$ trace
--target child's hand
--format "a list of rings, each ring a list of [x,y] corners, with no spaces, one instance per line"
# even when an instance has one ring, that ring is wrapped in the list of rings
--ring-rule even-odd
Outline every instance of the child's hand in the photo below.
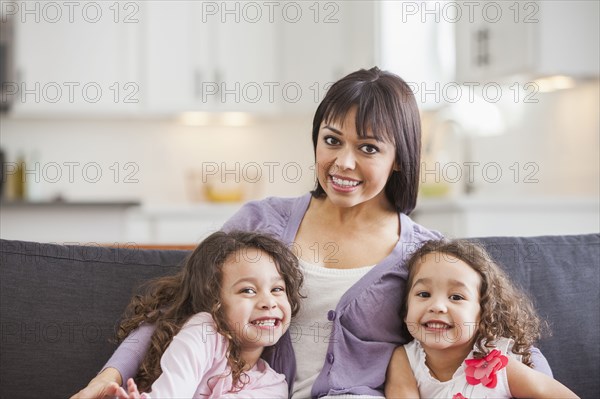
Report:
[[[139,390],[138,390],[137,386],[131,377],[127,382],[128,393],[120,386],[117,395],[117,399],[145,399],[150,397],[145,393],[140,394]]]

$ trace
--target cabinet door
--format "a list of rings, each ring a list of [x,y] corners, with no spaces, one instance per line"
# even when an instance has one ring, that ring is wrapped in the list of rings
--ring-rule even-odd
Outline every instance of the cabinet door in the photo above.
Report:
[[[148,111],[153,114],[169,114],[181,112],[206,110],[207,106],[203,106],[202,93],[202,83],[206,78],[210,67],[209,46],[209,35],[204,32],[208,29],[197,13],[198,5],[191,1],[152,1],[144,4],[146,21],[145,30],[145,58],[144,68],[145,72],[144,93]]]
[[[283,111],[292,114],[313,114],[331,84],[346,74],[361,68],[369,68],[373,66],[374,58],[374,38],[373,27],[374,3],[367,1],[353,1],[351,2],[302,2],[302,16],[297,22],[281,21],[279,25],[280,40],[278,44],[282,57],[281,71],[282,85],[285,89],[285,95],[279,96]]]
[[[233,3],[220,3],[221,10],[218,15],[207,16],[211,27],[215,33],[214,45],[214,81],[218,86],[218,95],[214,96],[219,108],[225,111],[239,112],[272,113],[278,110],[278,105],[275,101],[280,79],[276,59],[276,42],[277,38],[274,21],[270,22],[265,8],[259,3],[231,2]],[[229,7],[229,12],[224,12],[224,7]]]
[[[139,7],[134,3],[85,2],[81,3],[53,3],[34,2],[30,3],[19,3],[16,24],[16,46],[17,84],[19,91],[14,100],[14,113],[18,115],[129,114],[138,111],[140,97],[135,52],[140,23]]]
[[[537,20],[538,32],[536,36],[538,49],[539,59],[536,66],[536,72],[541,75],[551,75],[560,74],[586,78],[597,78],[600,74],[600,30],[598,21],[600,13],[600,2],[596,1],[547,1],[539,2],[539,11],[532,16]],[[527,10],[531,13],[537,10]]]
[[[532,68],[534,52],[533,47],[534,27],[530,22],[522,4],[517,2],[503,2],[486,1],[479,3],[472,3],[472,9],[464,8],[456,26],[456,73],[458,82],[487,82],[514,74],[526,72]]]
[[[275,34],[273,25],[264,17],[256,22],[249,22],[243,10],[244,2],[173,1],[153,1],[147,3],[148,21],[146,32],[146,79],[149,109],[155,113],[175,113],[191,111],[219,112],[224,111],[268,111],[272,105],[268,101],[268,82],[278,81],[275,57]]]

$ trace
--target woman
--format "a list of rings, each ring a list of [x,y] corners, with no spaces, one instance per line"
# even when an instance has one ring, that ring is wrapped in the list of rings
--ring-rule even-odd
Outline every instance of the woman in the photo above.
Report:
[[[248,203],[223,226],[223,230],[256,230],[272,234],[287,244],[293,245],[305,275],[305,299],[301,311],[284,337],[264,357],[275,370],[286,374],[292,398],[301,398],[343,394],[383,396],[386,370],[394,348],[405,341],[401,337],[401,320],[398,316],[407,274],[404,264],[409,255],[427,240],[440,238],[439,234],[414,223],[407,215],[415,208],[418,190],[421,138],[420,117],[414,96],[406,83],[396,75],[374,68],[355,72],[341,79],[330,88],[315,113],[312,136],[318,172],[316,190],[299,198],[272,198]],[[115,392],[117,384],[136,374],[154,327],[142,325],[131,341],[123,343],[108,362],[105,369],[76,397],[96,397]],[[539,369],[550,371],[547,362],[538,351],[534,351],[534,362]]]

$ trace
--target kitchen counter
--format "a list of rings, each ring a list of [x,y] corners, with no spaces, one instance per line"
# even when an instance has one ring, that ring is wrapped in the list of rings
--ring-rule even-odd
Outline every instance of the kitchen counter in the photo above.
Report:
[[[420,198],[414,211],[410,216],[417,222],[429,228],[438,230],[450,237],[518,236],[554,235],[588,233],[596,233],[600,231],[600,199],[590,197],[538,197],[514,198],[465,196],[452,198]]]
[[[58,208],[62,207],[69,208],[98,207],[110,208],[119,207],[127,208],[141,205],[139,201],[0,201],[0,208],[40,208],[45,207]]]
[[[41,242],[114,244],[119,243],[146,245],[195,245],[209,234],[219,229],[244,204],[240,203],[219,203],[141,204],[135,201],[79,201],[75,202],[0,202],[0,238]],[[596,198],[571,197],[567,198],[551,197],[525,198],[473,197],[451,198],[420,198],[416,208],[410,216],[417,222],[429,228],[437,230],[449,237],[523,236],[591,233],[600,231],[600,200]]]

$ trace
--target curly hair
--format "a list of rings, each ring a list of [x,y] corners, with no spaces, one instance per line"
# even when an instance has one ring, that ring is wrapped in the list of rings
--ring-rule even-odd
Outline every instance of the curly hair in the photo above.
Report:
[[[155,324],[156,328],[151,338],[150,346],[143,360],[136,377],[140,390],[149,391],[152,384],[162,372],[160,365],[160,358],[175,336],[190,317],[199,312],[207,312],[211,314],[219,333],[225,337],[228,342],[227,358],[233,381],[232,390],[239,390],[245,385],[247,378],[243,370],[247,365],[241,357],[241,344],[227,324],[221,300],[222,268],[225,262],[232,256],[250,248],[261,250],[272,258],[285,283],[287,297],[291,306],[292,318],[299,311],[301,298],[300,289],[303,282],[303,276],[298,266],[298,260],[286,246],[275,238],[259,233],[235,231],[231,232],[216,232],[207,237],[186,259],[182,268],[177,274],[151,280],[142,287],[142,294],[135,296],[127,307],[117,333],[117,339],[122,342],[129,334],[143,323]]]
[[[482,283],[479,290],[480,304],[480,320],[474,335],[475,358],[484,357],[493,347],[495,341],[502,337],[512,339],[513,343],[512,352],[522,356],[522,362],[532,368],[531,353],[531,348],[534,344],[544,333],[548,332],[546,323],[539,317],[529,296],[522,290],[513,285],[506,274],[491,258],[485,249],[479,244],[465,240],[433,240],[426,243],[412,255],[407,264],[409,274],[403,303],[400,312],[403,321],[408,313],[408,295],[413,284],[416,269],[426,255],[434,253],[445,254],[464,262],[479,274]],[[404,323],[402,335],[409,341],[413,339]]]

